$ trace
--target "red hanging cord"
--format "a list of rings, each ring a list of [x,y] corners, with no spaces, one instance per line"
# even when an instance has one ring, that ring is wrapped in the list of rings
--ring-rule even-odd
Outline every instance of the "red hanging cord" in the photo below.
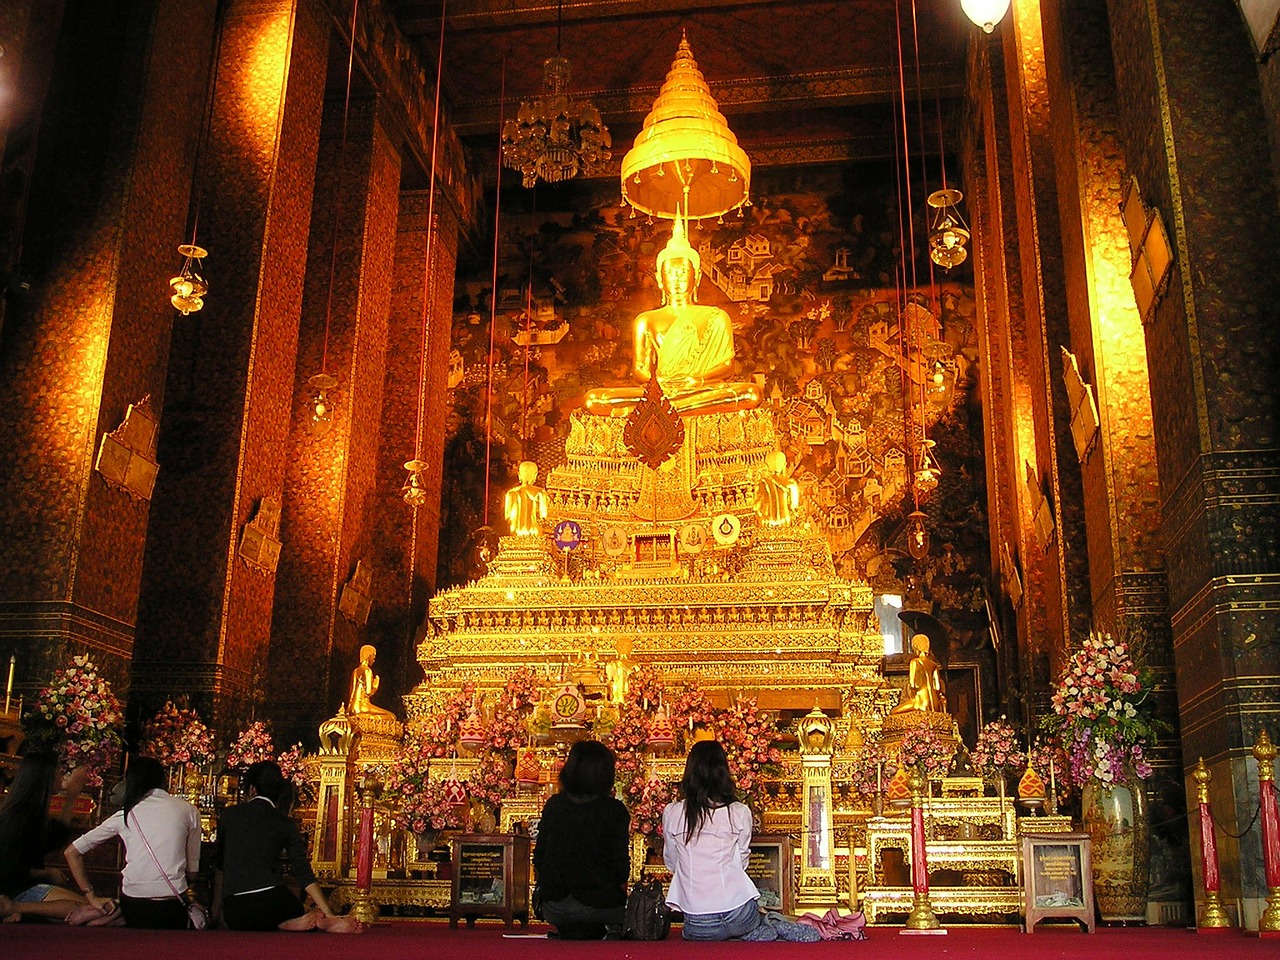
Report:
[[[493,366],[495,349],[499,247],[500,239],[500,217],[502,154],[500,146],[497,155],[495,181],[495,201],[490,322],[487,362],[486,410],[485,415],[485,459],[483,525],[489,526],[491,471]],[[504,125],[505,101],[505,78],[506,56],[504,52],[501,70],[500,91],[499,136]]]

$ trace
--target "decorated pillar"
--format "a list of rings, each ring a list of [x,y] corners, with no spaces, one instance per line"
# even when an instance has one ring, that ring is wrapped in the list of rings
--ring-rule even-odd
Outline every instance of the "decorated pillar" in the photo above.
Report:
[[[797,903],[801,905],[831,904],[837,897],[833,824],[832,761],[834,724],[817,705],[800,722],[800,735],[802,770],[802,825],[801,870]]]
[[[226,729],[247,719],[251,704],[264,701],[272,605],[282,544],[280,524],[312,196],[328,51],[328,24],[313,0],[228,0],[224,10],[209,135],[200,170],[202,244],[211,252],[205,269],[212,288],[197,322],[177,324],[170,360],[159,460],[166,465],[157,482],[140,602],[134,683],[150,699],[186,690],[214,725]]]
[[[380,99],[364,97],[346,104],[340,94],[326,102],[312,215],[295,376],[281,538],[287,544],[278,566],[267,687],[274,722],[294,730],[284,741],[293,742],[313,725],[308,718],[329,713],[347,699],[347,680],[372,616],[374,584],[389,575],[374,535],[373,491],[380,457],[377,425],[382,416],[401,154],[388,131]],[[397,665],[406,639],[398,636],[396,645],[377,644],[383,664]]]
[[[157,464],[155,429],[165,398],[165,373],[172,327],[184,322],[169,303],[165,280],[181,265],[175,249],[186,237],[192,173],[213,34],[215,0],[164,0],[122,8],[98,4],[32,4],[20,0],[0,10],[0,81],[11,97],[3,113],[41,136],[8,141],[0,128],[4,169],[27,182],[22,198],[6,194],[0,222],[15,225],[0,241],[0,273],[11,279],[3,307],[4,348],[0,353],[0,483],[0,567],[0,660],[17,654],[17,692],[29,694],[74,653],[90,653],[121,696],[127,696],[146,534],[153,511]],[[112,455],[98,459],[107,435]]]
[[[344,877],[350,865],[349,844],[353,789],[353,750],[356,730],[347,715],[339,713],[320,725],[319,778],[316,812],[316,827],[311,857],[313,871],[321,880],[332,880]]]
[[[1242,926],[1255,928],[1266,896],[1258,834],[1247,829],[1256,808],[1251,794],[1249,749],[1265,719],[1280,710],[1280,646],[1275,641],[1274,610],[1280,595],[1273,544],[1280,540],[1280,459],[1277,447],[1277,345],[1272,307],[1280,300],[1280,273],[1259,268],[1258,251],[1269,247],[1280,223],[1268,129],[1274,125],[1264,110],[1254,49],[1238,4],[1230,0],[1107,0],[1125,172],[1138,186],[1133,202],[1136,293],[1144,325],[1161,508],[1159,518],[1166,561],[1180,727],[1185,757],[1204,756],[1215,788],[1230,792],[1214,807],[1221,831],[1222,898],[1242,902]],[[1194,785],[1184,779],[1184,796],[1193,803]]]

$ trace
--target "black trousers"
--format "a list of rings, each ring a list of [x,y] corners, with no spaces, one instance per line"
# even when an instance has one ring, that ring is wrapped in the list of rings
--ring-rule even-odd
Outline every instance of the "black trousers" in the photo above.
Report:
[[[153,929],[178,930],[186,929],[188,925],[188,915],[185,903],[174,896],[162,898],[137,898],[121,895],[118,901],[127,927]]]
[[[223,899],[223,918],[230,929],[245,931],[269,931],[277,929],[280,923],[302,916],[307,912],[299,899],[282,885],[265,890],[228,896]]]

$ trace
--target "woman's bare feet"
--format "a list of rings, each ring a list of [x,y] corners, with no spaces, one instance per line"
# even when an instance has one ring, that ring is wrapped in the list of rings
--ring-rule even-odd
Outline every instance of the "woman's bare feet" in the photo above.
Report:
[[[316,929],[319,921],[323,916],[318,910],[312,910],[298,917],[283,922],[278,925],[277,929],[288,932],[302,932]]]
[[[327,933],[363,933],[366,928],[364,924],[349,915],[331,917],[321,917],[317,922],[317,927]]]

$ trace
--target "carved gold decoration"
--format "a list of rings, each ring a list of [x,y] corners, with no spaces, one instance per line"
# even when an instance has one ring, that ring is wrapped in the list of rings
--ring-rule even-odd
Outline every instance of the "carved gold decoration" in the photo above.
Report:
[[[684,440],[684,426],[680,415],[664,394],[658,382],[656,365],[654,371],[645,387],[643,396],[627,416],[623,432],[623,439],[628,451],[653,470],[657,469],[673,456]]]
[[[253,570],[270,575],[275,573],[282,545],[279,538],[281,505],[279,497],[270,496],[261,498],[254,516],[243,528],[238,553]]]
[[[159,468],[155,457],[158,428],[158,421],[151,409],[149,395],[128,407],[124,420],[116,429],[102,436],[95,467],[109,487],[123,492],[136,500],[150,501]]]

